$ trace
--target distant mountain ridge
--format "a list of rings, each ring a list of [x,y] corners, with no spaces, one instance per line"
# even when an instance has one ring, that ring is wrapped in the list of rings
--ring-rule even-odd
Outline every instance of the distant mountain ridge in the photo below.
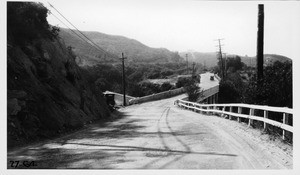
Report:
[[[202,52],[189,51],[185,52],[180,52],[179,55],[185,59],[186,59],[186,55],[187,53],[188,62],[193,62],[200,63],[207,67],[211,67],[216,66],[218,61],[217,57],[217,53],[215,52]]]
[[[94,32],[81,31],[89,38],[101,48],[109,54],[99,51],[80,39],[73,32],[68,29],[60,28],[60,34],[61,38],[65,41],[66,45],[73,47],[73,51],[79,56],[80,61],[85,62],[85,64],[96,64],[102,62],[108,61],[110,62],[119,61],[118,56],[120,58],[122,51],[128,59],[128,61],[141,62],[176,62],[182,60],[177,52],[172,52],[167,49],[163,48],[152,48],[136,40],[128,38],[121,36],[104,34],[99,32]]]
[[[218,60],[218,56],[216,52],[202,52],[188,51],[186,52],[180,52],[179,55],[185,59],[186,59],[186,55],[187,53],[188,60],[189,62],[193,62],[200,63],[206,66],[207,67],[212,67],[217,65]],[[285,56],[274,54],[264,54],[264,64],[267,65],[272,64],[277,61],[283,62],[287,61],[291,61],[293,60]],[[247,65],[248,66],[255,67],[256,65],[256,58],[254,55],[253,57],[243,56],[233,54],[229,54],[227,55],[228,57],[233,56],[237,56],[241,57],[241,61]]]
[[[186,61],[186,54],[187,54],[189,62],[194,62],[203,64],[207,67],[211,67],[216,66],[218,61],[216,52],[199,52],[193,51],[181,52],[179,53],[170,51],[164,48],[152,48],[134,39],[131,39],[123,36],[115,35],[110,35],[98,32],[92,31],[81,31],[83,33],[101,48],[105,51],[98,50],[87,43],[83,41],[70,30],[64,28],[60,28],[60,36],[65,42],[66,46],[71,46],[73,51],[77,56],[77,63],[80,65],[94,65],[100,63],[107,62],[111,63],[120,61],[121,53],[123,52],[128,59],[126,60],[129,62],[171,62]],[[291,59],[287,57],[281,55],[271,54],[264,54],[265,64],[271,64],[277,61],[291,61]],[[249,66],[255,66],[256,62],[255,55],[254,57],[240,56],[242,61]],[[236,54],[228,54],[228,56],[233,56]]]
[[[285,56],[274,54],[264,54],[264,64],[267,65],[273,64],[273,63],[277,61],[284,62],[289,61],[287,62],[292,62],[292,59]],[[254,67],[256,66],[256,57],[254,56],[255,57],[239,56],[241,57],[241,61],[245,63],[247,66]]]

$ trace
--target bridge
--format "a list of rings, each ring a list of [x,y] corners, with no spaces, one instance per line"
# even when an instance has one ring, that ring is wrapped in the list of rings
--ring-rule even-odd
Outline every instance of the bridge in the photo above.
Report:
[[[288,118],[292,118],[293,110],[286,108],[279,108],[264,106],[241,104],[216,104],[218,89],[218,77],[208,73],[201,77],[201,81],[205,96],[199,99],[203,104],[184,101],[187,97],[181,90],[171,91],[155,96],[140,99],[131,105],[121,109],[113,114],[113,121],[90,124],[83,129],[71,134],[55,139],[34,144],[8,152],[8,168],[10,168],[9,160],[26,161],[30,160],[35,161],[35,168],[84,168],[107,169],[293,169],[293,147],[278,140],[271,141],[269,135],[251,127],[253,121],[263,122],[264,126],[271,125],[282,129],[282,136],[284,140],[287,132],[293,133],[292,123],[288,123]],[[275,120],[268,117],[269,112],[282,113],[282,120]],[[256,115],[255,111],[262,111],[263,116]],[[210,80],[212,75],[217,80]],[[133,100],[132,97],[128,97],[128,101]],[[22,165],[18,168],[27,168]],[[164,98],[159,100],[156,98]]]

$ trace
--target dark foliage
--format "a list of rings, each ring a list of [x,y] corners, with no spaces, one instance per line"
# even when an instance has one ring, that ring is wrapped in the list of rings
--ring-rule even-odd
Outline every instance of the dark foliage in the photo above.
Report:
[[[201,96],[202,98],[203,92],[204,91],[200,89],[198,85],[198,82],[194,79],[186,79],[184,86],[184,88],[188,96],[188,100],[192,102],[196,102]]]
[[[154,78],[165,78],[169,75],[174,75],[178,74],[177,69],[181,67],[181,64],[173,63],[148,64],[147,64],[138,63],[134,64],[125,64],[126,84],[126,93],[132,96],[139,97],[169,90],[176,88],[169,83],[164,83],[160,85],[151,83],[143,80]],[[91,84],[93,82],[99,90],[103,91],[107,90],[122,93],[122,69],[121,64],[103,64],[95,66],[86,68],[85,71],[88,72]]]
[[[192,77],[187,78],[185,77],[181,77],[177,80],[176,87],[177,88],[183,87],[187,85],[188,85],[193,81],[192,78]]]
[[[161,85],[160,90],[162,91],[166,91],[176,88],[168,82],[165,82]]]
[[[284,107],[288,107],[292,108],[292,94],[293,96],[292,87],[292,62],[285,62],[283,63],[278,61],[273,64],[264,67],[264,79],[260,87],[257,86],[256,75],[254,71],[250,71],[246,74],[251,78],[248,80],[242,77],[245,75],[241,75],[241,72],[234,72],[228,73],[227,77],[221,81],[220,85],[219,102],[222,103],[231,103],[240,102],[250,104],[256,104],[273,106]]]
[[[51,27],[48,23],[46,18],[48,13],[48,8],[44,7],[42,3],[28,2],[7,2],[7,30],[9,35],[13,37],[14,42],[22,45],[35,39],[42,38],[47,38],[51,39],[55,38],[58,34],[59,28],[55,27]]]
[[[261,87],[258,87],[257,85],[255,76],[251,79],[245,91],[244,102],[248,103],[252,103],[264,105],[284,107],[288,107],[292,108],[293,105],[292,100],[293,91],[292,88],[292,62],[286,62],[282,63],[280,62],[275,62],[274,64],[269,66],[265,67],[264,72],[264,80]]]
[[[239,90],[236,86],[234,81],[228,80],[223,81],[223,79],[220,83],[219,89],[219,103],[231,103],[240,102],[239,99],[240,97]]]
[[[238,56],[234,56],[236,57],[228,57],[226,61],[226,71],[229,72],[236,72],[237,70],[241,70],[243,68],[244,64],[245,63],[241,62],[241,58]]]

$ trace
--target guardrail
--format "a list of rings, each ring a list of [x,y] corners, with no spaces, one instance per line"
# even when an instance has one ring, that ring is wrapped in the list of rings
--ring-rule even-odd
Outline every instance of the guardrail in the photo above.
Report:
[[[285,107],[274,107],[257,105],[241,104],[200,104],[186,101],[182,100],[177,100],[176,103],[179,107],[182,107],[186,109],[192,110],[196,112],[203,112],[217,114],[226,115],[230,116],[229,117],[230,120],[232,116],[237,117],[237,118],[240,123],[240,119],[243,118],[249,119],[248,122],[249,127],[253,122],[253,120],[260,121],[264,123],[264,129],[266,129],[267,125],[267,124],[275,126],[280,128],[283,130],[282,137],[284,141],[285,139],[286,131],[292,132],[293,134],[293,126],[289,125],[288,122],[288,117],[293,114],[293,109],[292,109]],[[268,112],[275,112],[282,113],[282,122],[279,122],[268,118]],[[263,112],[263,117],[261,116],[255,116],[254,113],[255,110],[262,110]],[[244,108],[248,108],[249,110],[249,114],[242,114],[242,109]],[[233,108],[238,108],[238,109],[237,113],[233,112]],[[229,111],[226,111],[226,108],[229,108]]]
[[[182,87],[183,88],[179,88],[172,90],[162,92],[150,95],[141,97],[138,97],[134,99],[129,100],[129,104],[135,104],[151,101],[158,100],[171,97],[181,94],[185,92],[184,88]]]

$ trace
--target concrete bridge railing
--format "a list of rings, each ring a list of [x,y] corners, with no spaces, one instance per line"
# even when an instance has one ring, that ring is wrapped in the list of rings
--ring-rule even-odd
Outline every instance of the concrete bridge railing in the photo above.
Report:
[[[200,102],[198,101],[203,101],[203,100],[208,98],[218,93],[219,91],[219,85],[205,90],[203,92],[203,97],[201,97],[196,101]]]
[[[158,100],[171,97],[181,94],[185,93],[185,91],[183,87],[181,88],[179,88],[172,90],[167,91],[154,94],[146,96],[134,98],[134,99],[129,100],[129,104],[135,104],[151,101]]]
[[[284,132],[288,131],[293,133],[293,128],[292,124],[290,124],[288,119],[289,117],[293,117],[293,109],[285,107],[274,107],[257,105],[241,104],[202,104],[190,102],[182,100],[177,100],[176,103],[179,107],[183,108],[197,112],[209,114],[220,114],[221,116],[228,115],[230,120],[232,117],[236,117],[239,122],[240,122],[241,118],[249,119],[248,120],[248,125],[250,126],[253,122],[253,120],[260,121],[264,123],[264,129],[266,129],[267,125],[267,124],[281,128],[283,133],[282,134],[282,138],[285,139],[286,133]],[[268,113],[271,112],[282,113],[282,118],[280,121],[268,118]],[[256,116],[255,113],[256,109],[257,110],[263,111],[263,116]],[[245,107],[249,113],[247,114],[242,114],[242,111]]]

